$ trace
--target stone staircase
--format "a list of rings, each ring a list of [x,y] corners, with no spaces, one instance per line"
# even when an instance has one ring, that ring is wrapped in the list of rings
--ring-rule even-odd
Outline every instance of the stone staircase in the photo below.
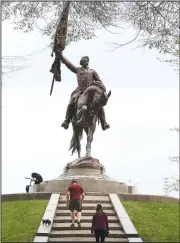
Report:
[[[70,216],[70,212],[67,208],[65,195],[60,195],[59,201],[56,210],[48,240],[50,242],[95,242],[95,238],[91,233],[91,224],[93,215],[95,212],[96,204],[101,203],[105,212],[107,213],[109,221],[109,229],[110,227],[109,235],[106,239],[106,242],[128,242],[128,239],[120,223],[110,199],[109,195],[107,194],[88,193],[85,197],[83,204],[82,216],[81,221],[81,228],[77,228],[77,224],[76,223],[75,228],[71,229],[70,227],[71,221]]]

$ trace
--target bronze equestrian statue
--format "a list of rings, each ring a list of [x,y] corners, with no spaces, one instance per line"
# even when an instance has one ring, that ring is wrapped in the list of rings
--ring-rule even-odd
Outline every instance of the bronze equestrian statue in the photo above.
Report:
[[[81,93],[90,85],[95,85],[102,89],[105,93],[106,89],[101,80],[99,76],[95,70],[91,69],[88,67],[89,61],[89,57],[86,56],[81,58],[80,63],[81,67],[77,67],[75,66],[65,58],[62,54],[62,52],[60,52],[60,57],[61,61],[65,64],[67,68],[77,75],[78,87],[72,92],[69,104],[68,105],[65,120],[62,124],[62,128],[63,126],[67,130],[72,119],[74,107],[74,105]],[[109,128],[110,127],[108,123],[106,122],[104,108],[100,109],[100,110],[98,115],[101,123],[102,129],[105,130]]]
[[[89,57],[86,56],[81,58],[80,63],[81,67],[76,67],[68,60],[63,56],[62,52],[59,52],[59,56],[61,61],[65,64],[67,68],[77,75],[78,87],[72,92],[69,104],[68,105],[65,119],[61,126],[67,130],[71,121],[72,123],[74,133],[71,142],[70,148],[73,154],[77,149],[78,157],[80,157],[81,148],[80,141],[82,136],[83,128],[87,134],[87,138],[86,155],[90,156],[92,139],[93,139],[93,134],[95,130],[97,120],[100,120],[101,124],[103,130],[110,128],[109,124],[106,122],[104,109],[103,106],[105,106],[111,93],[106,94],[106,89],[99,76],[96,71],[88,67],[89,61]]]

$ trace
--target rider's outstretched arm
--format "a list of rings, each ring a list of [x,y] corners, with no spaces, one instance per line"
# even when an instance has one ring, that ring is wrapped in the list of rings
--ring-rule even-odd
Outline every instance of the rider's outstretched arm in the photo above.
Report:
[[[75,73],[77,73],[77,69],[79,69],[75,66],[67,59],[62,55],[62,52],[59,52],[59,54],[61,61],[65,64],[68,69]]]

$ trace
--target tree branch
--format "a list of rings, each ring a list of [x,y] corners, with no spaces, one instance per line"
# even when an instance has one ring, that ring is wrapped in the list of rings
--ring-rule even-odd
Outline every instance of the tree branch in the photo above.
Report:
[[[118,46],[111,50],[112,51],[113,51],[119,48],[127,45],[131,43],[137,39],[141,31],[140,29],[139,31],[135,37],[133,39],[126,43],[122,44],[114,43],[110,43],[116,45]]]

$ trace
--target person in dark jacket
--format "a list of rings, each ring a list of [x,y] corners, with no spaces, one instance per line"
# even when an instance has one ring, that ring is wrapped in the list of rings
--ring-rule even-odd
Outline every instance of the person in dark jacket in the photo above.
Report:
[[[26,185],[26,189],[25,187],[26,191],[26,193],[29,193],[29,189],[30,185]]]
[[[32,178],[35,183],[34,182],[35,185],[40,184],[43,180],[42,176],[40,174],[33,172],[31,175]]]
[[[104,242],[106,237],[109,233],[108,218],[105,212],[103,212],[103,209],[101,204],[98,204],[96,208],[96,212],[93,217],[92,222],[91,232],[93,235],[93,233],[95,234],[96,242],[99,242],[99,239],[101,239],[101,242]]]

